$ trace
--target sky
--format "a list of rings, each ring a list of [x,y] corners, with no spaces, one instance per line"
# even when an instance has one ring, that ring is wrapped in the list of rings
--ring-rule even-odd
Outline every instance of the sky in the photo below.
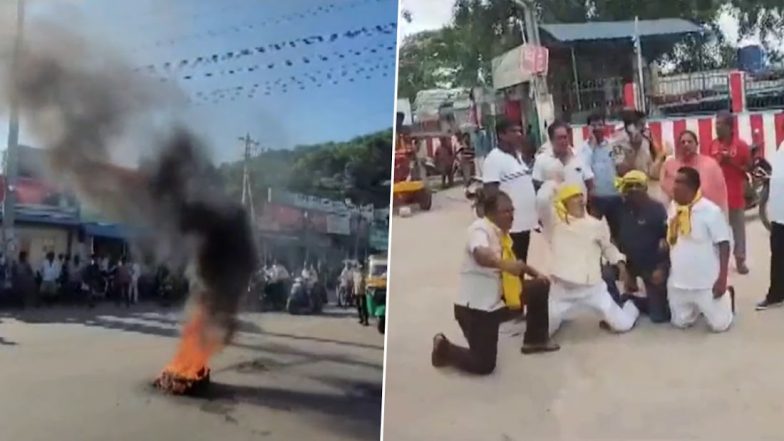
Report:
[[[27,0],[29,24],[25,32],[33,32],[36,17],[53,18],[113,48],[134,68],[158,81],[162,78],[191,98],[191,103],[183,108],[180,117],[206,139],[217,162],[239,159],[243,150],[239,137],[249,134],[266,148],[277,149],[329,141],[340,141],[393,126],[396,43],[397,0],[289,0],[278,2],[255,0],[62,0],[58,1]],[[14,9],[5,1],[0,13],[0,56],[6,64],[13,31]],[[0,112],[0,145],[5,145],[7,137],[7,116]],[[35,146],[35,140],[26,132],[22,121],[20,143]],[[270,45],[292,41],[296,44],[273,49]],[[349,38],[345,31],[360,31],[363,27],[366,32]],[[219,56],[217,63],[209,62],[213,54]]]

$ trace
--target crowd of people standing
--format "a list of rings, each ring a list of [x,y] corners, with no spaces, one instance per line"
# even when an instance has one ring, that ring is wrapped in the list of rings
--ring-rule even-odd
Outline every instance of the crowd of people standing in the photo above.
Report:
[[[156,297],[165,303],[173,302],[176,289],[175,274],[164,266],[159,267],[154,275],[145,273],[142,265],[124,256],[114,259],[107,256],[93,255],[86,261],[78,255],[57,254],[48,251],[43,260],[37,264],[30,262],[27,251],[22,251],[14,261],[9,262],[4,257],[0,259],[0,280],[4,300],[17,303],[24,307],[38,307],[64,303],[73,304],[83,304],[93,308],[102,299],[113,300],[115,304],[128,307],[139,302],[141,292],[145,292],[151,297]],[[146,283],[142,283],[144,276],[150,276]]]
[[[672,156],[648,131],[642,113],[628,112],[621,132],[608,134],[604,115],[591,115],[587,121],[592,133],[585,145],[571,146],[571,126],[558,120],[548,126],[548,143],[536,150],[531,148],[520,125],[501,120],[496,124],[497,145],[481,162],[480,174],[484,184],[478,202],[478,217],[469,227],[454,315],[467,341],[468,348],[453,343],[442,333],[433,339],[432,364],[437,367],[449,365],[481,376],[494,372],[500,323],[523,314],[527,323],[521,351],[525,354],[560,350],[552,338],[561,325],[583,310],[594,311],[602,328],[619,334],[633,329],[640,315],[648,315],[653,323],[670,323],[678,328],[689,328],[702,316],[713,332],[724,332],[731,328],[735,311],[735,292],[729,281],[731,259],[738,275],[749,274],[745,235],[746,184],[754,156],[759,154],[736,134],[732,115],[724,111],[716,116],[716,136],[701,153],[699,137],[688,129],[679,134]],[[758,311],[784,304],[784,149],[780,148],[771,159],[769,216],[772,222],[770,290],[757,306]],[[531,234],[541,232],[551,252],[551,267],[547,273],[528,264]],[[648,183],[659,180],[660,194],[656,194]]]

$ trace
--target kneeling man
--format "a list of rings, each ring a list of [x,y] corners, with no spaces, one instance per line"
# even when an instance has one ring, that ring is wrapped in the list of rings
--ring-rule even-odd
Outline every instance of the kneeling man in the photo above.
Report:
[[[462,371],[478,375],[490,375],[495,369],[496,363],[499,327],[511,315],[503,299],[525,296],[528,313],[528,320],[522,348],[522,353],[548,352],[558,350],[558,346],[549,340],[548,329],[547,298],[550,284],[543,275],[516,258],[512,250],[512,240],[508,233],[513,223],[514,210],[511,199],[506,193],[499,191],[485,197],[482,201],[485,217],[477,219],[469,228],[464,262],[460,272],[460,291],[454,306],[454,315],[468,343],[468,348],[453,344],[441,332],[434,337],[431,360],[434,367],[452,366]],[[533,279],[523,280],[523,275],[530,275]]]
[[[702,313],[713,332],[725,332],[732,324],[734,313],[734,290],[728,286],[728,266],[730,251],[731,230],[721,209],[715,204],[702,196],[700,190],[701,183],[698,171],[690,167],[682,167],[677,172],[673,193],[673,202],[670,210],[667,240],[670,250],[671,271],[668,281],[668,294],[672,324],[682,329],[693,325]]]
[[[626,280],[625,258],[611,242],[609,227],[606,222],[587,215],[585,195],[579,185],[564,185],[552,180],[545,183],[540,190],[539,199],[540,217],[545,225],[552,252],[551,260],[552,264],[549,306],[549,326],[551,335],[557,331],[563,321],[568,319],[582,308],[592,310],[600,315],[605,326],[616,332],[625,332],[632,329],[639,315],[639,311],[632,301],[626,301],[621,308],[610,294],[601,273],[601,258],[605,259],[612,265],[617,266],[623,280]]]

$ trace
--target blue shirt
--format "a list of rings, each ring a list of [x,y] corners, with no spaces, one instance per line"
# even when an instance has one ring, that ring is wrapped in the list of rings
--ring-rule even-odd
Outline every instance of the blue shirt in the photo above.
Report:
[[[618,245],[621,252],[626,255],[628,263],[636,270],[642,272],[647,272],[655,270],[657,266],[667,260],[667,253],[660,251],[660,241],[666,238],[667,228],[667,213],[664,205],[650,198],[644,205],[637,210],[633,210],[630,203],[624,201],[619,218],[619,224]]]
[[[613,155],[612,146],[605,139],[599,146],[594,147],[589,139],[580,150],[580,154],[584,164],[588,165],[592,170],[594,175],[594,195],[601,197],[618,196],[619,193],[615,185],[615,181],[617,176],[615,161]]]

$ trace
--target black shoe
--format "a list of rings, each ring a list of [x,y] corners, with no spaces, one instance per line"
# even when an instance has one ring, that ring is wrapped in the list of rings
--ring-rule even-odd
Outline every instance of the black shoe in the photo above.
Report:
[[[758,303],[755,308],[757,311],[761,311],[773,308],[784,306],[784,300],[772,301],[766,299],[761,302]]]

